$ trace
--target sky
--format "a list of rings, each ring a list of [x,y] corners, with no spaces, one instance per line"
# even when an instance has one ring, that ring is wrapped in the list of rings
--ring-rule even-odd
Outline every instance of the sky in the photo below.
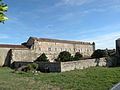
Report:
[[[23,0],[25,1],[17,0],[4,0],[4,3],[8,5],[9,7],[8,12],[6,12],[8,18],[10,18],[4,23],[6,24],[0,24],[0,43],[3,44],[20,44],[26,41],[27,41],[30,36],[34,37],[45,38],[57,39],[64,40],[72,40],[76,41],[95,42],[96,44],[96,48],[99,49],[104,49],[106,48],[111,49],[115,48],[115,40],[119,38],[120,38],[120,0]]]

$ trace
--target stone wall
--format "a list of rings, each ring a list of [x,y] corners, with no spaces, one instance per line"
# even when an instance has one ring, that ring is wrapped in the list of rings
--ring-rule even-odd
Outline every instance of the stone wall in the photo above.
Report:
[[[14,61],[11,65],[12,68],[16,68],[30,64],[34,63],[32,62],[24,62],[18,61]]]
[[[106,66],[106,62],[105,58],[100,58],[99,60],[93,59],[82,60],[76,61],[65,62],[61,62],[61,72],[68,71],[76,69],[82,69],[92,67],[94,67],[98,65],[99,66]]]
[[[119,58],[120,56],[120,39],[117,39],[116,42],[116,54]]]
[[[9,58],[9,56],[10,48],[0,48],[0,66],[3,66],[9,63],[10,62],[7,62]]]
[[[11,63],[15,61],[17,61],[15,62],[19,61],[23,62],[21,61],[26,62],[34,62],[32,61],[36,60],[37,56],[36,52],[35,54],[33,50],[31,50],[25,49],[27,50],[23,49],[25,50],[17,49],[12,49],[12,52]]]
[[[61,63],[59,62],[48,62],[50,63],[46,62],[42,62],[38,63],[39,65],[40,71],[47,72],[47,71],[50,72],[61,72]]]
[[[77,61],[62,62],[40,62],[38,63],[40,68],[40,71],[46,71],[44,70],[49,69],[49,72],[62,72],[69,71],[77,69],[82,69],[92,67],[94,67],[98,65],[99,66],[106,66],[106,62],[105,58],[102,58],[98,60],[94,59],[81,60]],[[23,65],[30,64],[30,62],[15,62],[14,65],[15,67],[13,68],[18,68],[18,67]]]

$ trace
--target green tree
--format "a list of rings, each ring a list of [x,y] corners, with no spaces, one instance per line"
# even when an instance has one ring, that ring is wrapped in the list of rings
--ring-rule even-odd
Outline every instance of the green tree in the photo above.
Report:
[[[48,60],[46,55],[45,54],[45,53],[41,54],[35,61],[40,62],[41,61],[48,62],[50,60]]]
[[[90,56],[93,58],[95,58],[96,66],[99,66],[100,60],[100,58],[107,56],[107,52],[104,50],[103,50],[97,49],[99,50],[95,50],[93,54]]]
[[[90,56],[93,58],[100,58],[105,57],[107,53],[106,54],[105,50],[103,50],[97,49],[99,50],[95,50],[93,54]]]
[[[6,10],[7,12],[8,6],[3,3],[2,4],[2,0],[0,0],[0,23],[4,23],[4,21],[8,19],[5,14]]]
[[[60,52],[60,54],[58,56],[57,61],[64,61],[62,62],[67,61],[71,61],[72,59],[72,57],[70,53],[66,51],[62,51],[64,52]]]
[[[74,58],[74,60],[79,60],[83,57],[82,54],[81,54],[78,52],[76,52]]]

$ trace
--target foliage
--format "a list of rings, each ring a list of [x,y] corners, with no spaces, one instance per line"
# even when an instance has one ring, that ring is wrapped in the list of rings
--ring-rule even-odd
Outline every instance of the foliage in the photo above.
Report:
[[[69,61],[73,59],[73,58],[69,52],[65,51],[61,52],[60,53],[58,56],[57,61],[64,61],[62,62],[66,61]]]
[[[97,49],[99,50],[95,50],[91,56],[93,58],[101,58],[106,56],[107,55],[105,51],[103,50]]]
[[[38,68],[38,64],[34,63],[32,64],[28,64],[28,70],[32,71],[33,70],[37,70]]]
[[[48,61],[47,57],[45,53],[41,54],[35,61],[40,62],[41,61],[48,62],[49,60]]]
[[[82,55],[78,52],[75,53],[75,56],[71,56],[70,52],[64,51],[63,52],[59,52],[61,53],[59,54],[57,59],[55,59],[55,61],[62,62],[68,61],[79,60],[82,58]]]
[[[8,19],[5,14],[6,10],[7,12],[8,6],[3,3],[2,4],[2,0],[0,0],[0,22],[3,23],[4,23],[4,21]]]
[[[74,60],[79,60],[83,57],[82,54],[81,54],[78,52],[76,52],[74,58]]]
[[[108,49],[107,52],[110,57],[112,55],[116,52],[115,49],[110,49],[112,50]]]

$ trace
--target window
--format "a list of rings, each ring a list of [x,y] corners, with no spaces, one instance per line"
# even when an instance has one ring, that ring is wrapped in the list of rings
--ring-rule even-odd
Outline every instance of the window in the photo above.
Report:
[[[82,52],[82,47],[81,50]]]
[[[41,50],[41,48],[39,47],[40,52]]]
[[[65,48],[65,51],[67,51],[67,48]]]
[[[71,48],[68,50],[71,51]]]
[[[57,48],[55,48],[55,51],[57,51]]]
[[[76,50],[74,47],[74,52]]]
[[[48,51],[51,51],[51,48],[48,48]]]

